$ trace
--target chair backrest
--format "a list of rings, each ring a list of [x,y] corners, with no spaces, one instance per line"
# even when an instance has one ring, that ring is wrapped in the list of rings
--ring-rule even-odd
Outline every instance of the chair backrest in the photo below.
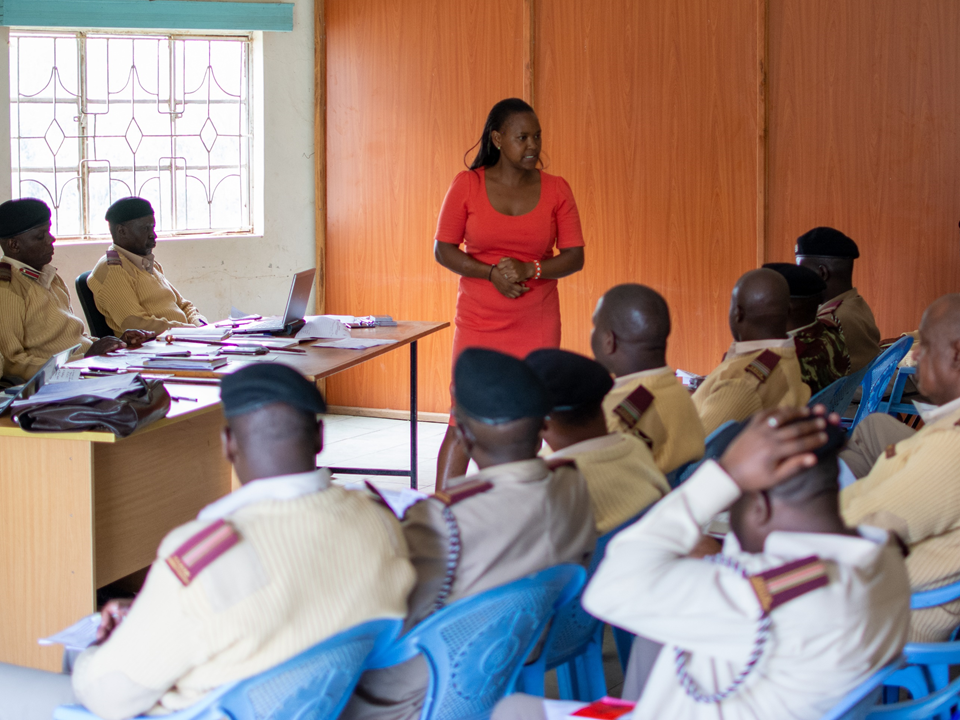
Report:
[[[113,331],[109,326],[104,315],[97,309],[93,295],[87,283],[87,279],[92,271],[87,271],[76,277],[75,288],[91,334],[95,337],[103,337],[115,335]]]
[[[940,712],[953,710],[952,719],[958,716],[955,709],[960,703],[960,676],[945,687],[923,698],[870,708],[865,720],[928,720],[937,716]]]
[[[830,414],[834,412],[841,414],[847,409],[870,366],[869,365],[843,378],[838,379],[812,396],[808,404],[809,408],[822,403]]]
[[[862,380],[863,391],[859,407],[851,425],[851,431],[865,417],[869,414],[877,411],[882,400],[883,395],[901,360],[905,357],[913,343],[913,338],[906,336],[901,338],[871,362],[867,367],[867,371]]]
[[[960,599],[960,581],[931,590],[911,593],[911,609],[920,609],[929,608],[946,604],[954,601]]]
[[[602,622],[585,611],[581,603],[583,589],[557,611],[544,645],[545,669],[551,669],[582,653],[595,634],[601,629]],[[604,555],[607,544],[619,532],[639,520],[649,508],[646,508],[638,514],[602,536],[598,539],[586,573],[586,582],[592,577]]]
[[[904,660],[901,656],[876,672],[846,695],[833,709],[820,720],[863,720],[876,705],[881,693],[884,681],[904,665]]]
[[[742,430],[744,423],[733,420],[724,423],[714,430],[705,440],[705,453],[701,459],[690,463],[680,468],[667,476],[671,488],[676,488],[692,475],[704,461],[718,458],[730,443]]]
[[[373,661],[376,667],[385,667],[403,662],[421,653],[426,657],[430,672],[430,679],[420,720],[486,720],[497,702],[514,686],[523,663],[541,636],[547,623],[557,609],[569,601],[584,586],[586,574],[583,568],[575,565],[559,565],[451,604],[424,620]]]

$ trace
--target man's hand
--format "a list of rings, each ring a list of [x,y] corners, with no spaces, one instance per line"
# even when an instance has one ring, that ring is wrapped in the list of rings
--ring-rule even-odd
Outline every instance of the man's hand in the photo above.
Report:
[[[718,461],[720,465],[744,492],[766,490],[777,485],[803,469],[814,466],[817,461],[812,451],[826,443],[827,435],[824,431],[827,426],[828,418],[823,417],[824,407],[819,405],[812,411],[807,408],[777,408],[757,413],[742,432],[733,441]],[[835,414],[828,419],[835,424],[840,420]]]
[[[524,263],[513,258],[505,257],[498,262],[497,267],[506,280],[512,283],[519,283],[533,276],[531,269],[532,263]]]
[[[703,535],[691,551],[689,552],[688,557],[696,559],[700,559],[709,556],[720,554],[723,548],[720,542],[715,538],[707,535]]]
[[[105,354],[115,350],[125,348],[126,344],[119,338],[112,336],[106,336],[95,341],[85,353],[85,357],[91,357]]]
[[[95,645],[100,645],[106,641],[120,624],[129,612],[133,603],[133,599],[114,599],[107,602],[103,607],[101,611],[101,619],[100,624],[97,630]]]
[[[495,267],[492,271],[490,278],[495,288],[503,295],[508,298],[514,299],[519,297],[527,292],[531,289],[517,282],[512,282],[506,279],[498,267]]]
[[[156,338],[157,332],[132,329],[128,329],[123,332],[120,339],[129,347],[134,348],[139,347],[144,343]]]

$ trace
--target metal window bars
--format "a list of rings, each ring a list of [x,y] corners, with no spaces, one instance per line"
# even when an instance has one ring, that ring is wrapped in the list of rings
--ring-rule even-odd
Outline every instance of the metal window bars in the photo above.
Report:
[[[112,202],[130,194],[147,198],[156,209],[158,234],[167,235],[252,231],[252,179],[251,36],[217,36],[36,32],[18,31],[10,33],[11,129],[12,184],[14,197],[39,197],[53,209],[54,233],[63,237],[89,237],[107,234],[104,213]]]

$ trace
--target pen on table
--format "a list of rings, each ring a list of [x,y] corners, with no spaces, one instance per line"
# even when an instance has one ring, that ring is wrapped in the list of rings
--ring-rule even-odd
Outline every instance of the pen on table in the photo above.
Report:
[[[176,396],[171,396],[171,400],[176,401],[182,401],[199,402],[196,398]]]
[[[261,347],[266,347],[268,351],[287,352],[305,354],[306,350],[298,348],[288,348],[272,347],[255,343],[246,343],[215,341],[211,341],[196,339],[178,338],[167,334],[166,341],[169,345],[176,342],[184,342],[197,343],[217,346],[238,347],[245,345],[257,345]]]

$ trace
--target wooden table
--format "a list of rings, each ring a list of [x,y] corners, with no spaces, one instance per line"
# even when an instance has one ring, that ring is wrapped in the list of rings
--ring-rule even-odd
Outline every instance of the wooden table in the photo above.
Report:
[[[219,436],[223,421],[217,386],[169,385],[171,396],[195,400],[174,400],[168,416],[121,440],[109,432],[26,433],[7,417],[0,419],[0,604],[0,661],[59,671],[63,648],[59,646],[39,647],[37,640],[61,630],[96,609],[96,589],[150,565],[166,532],[194,518],[202,507],[231,491],[231,467],[221,455]]]
[[[417,447],[418,379],[417,341],[450,326],[448,322],[423,322],[401,321],[394,327],[380,327],[351,330],[351,337],[395,341],[390,344],[377,346],[362,350],[334,349],[303,345],[304,354],[274,352],[261,356],[231,356],[227,364],[213,371],[155,371],[182,377],[203,378],[219,378],[252,363],[267,361],[280,362],[295,368],[310,379],[319,380],[359,365],[374,358],[408,345],[410,349],[410,470],[390,470],[374,468],[329,468],[333,473],[409,477],[412,489],[418,488],[418,451]],[[71,367],[93,368],[109,365],[115,359],[93,357],[71,364]],[[186,349],[201,347],[197,345],[176,344],[168,346]],[[229,339],[243,342],[243,336],[239,335]]]

